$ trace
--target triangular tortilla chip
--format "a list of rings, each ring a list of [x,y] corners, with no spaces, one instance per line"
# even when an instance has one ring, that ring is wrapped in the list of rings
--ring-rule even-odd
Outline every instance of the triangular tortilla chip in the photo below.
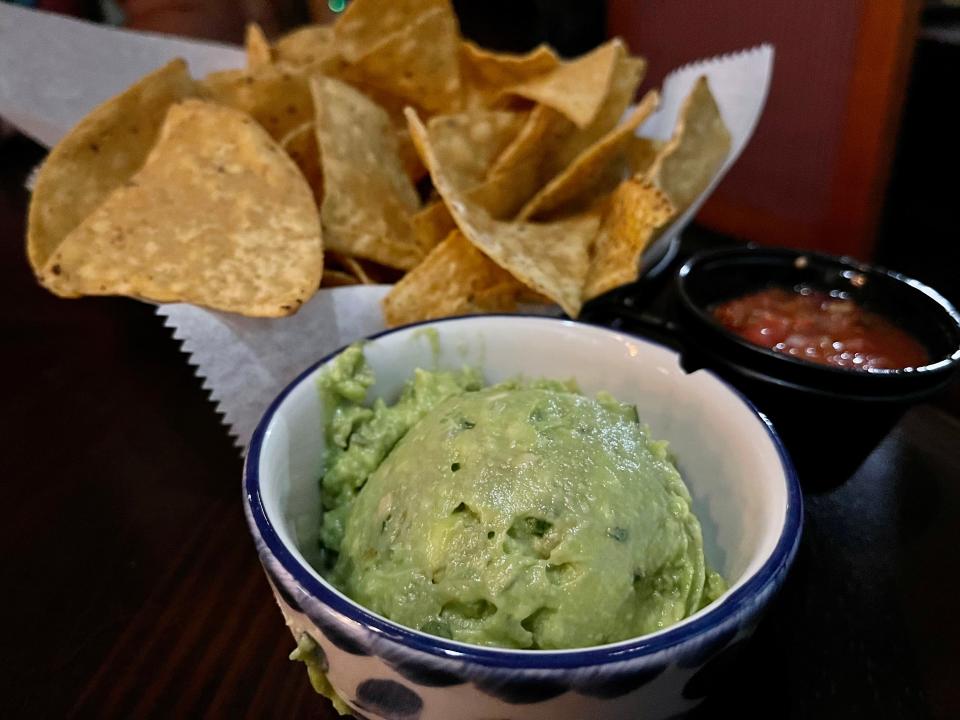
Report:
[[[413,231],[409,218],[419,209],[419,198],[413,185],[405,173],[398,155],[396,138],[387,113],[358,91],[332,78],[316,77],[311,82],[316,108],[316,132],[321,154],[325,189],[321,213],[327,247],[346,255],[363,257],[397,269],[410,269],[422,259],[423,253]]]
[[[460,42],[456,18],[449,9],[437,8],[423,14],[413,23],[391,35],[354,62],[354,69],[362,75],[364,87],[369,85],[390,93],[429,112],[450,112],[460,104],[460,82],[458,52]]]
[[[69,234],[44,267],[40,281],[56,294],[68,297],[83,295],[126,295],[164,302],[186,302],[253,316],[273,317],[292,314],[314,293],[321,279],[323,255],[319,221],[311,192],[293,162],[249,116],[229,108],[196,99],[171,106],[157,143],[142,168]]]
[[[599,192],[610,190],[603,186],[612,179],[612,184],[616,184],[618,178],[623,177],[623,161],[625,150],[637,127],[651,115],[659,103],[659,94],[652,89],[631,113],[627,120],[609,132],[596,143],[585,150],[560,174],[555,177],[526,204],[519,214],[519,219],[527,219],[545,215],[563,206],[568,206],[579,198],[588,201]]]
[[[274,63],[259,66],[247,71],[229,70],[212,73],[204,78],[202,83],[206,96],[220,103],[242,111],[250,115],[267,130],[274,139],[280,141],[292,130],[313,119],[313,108],[306,76],[294,68]]]
[[[361,284],[359,280],[352,274],[335,268],[325,267],[323,271],[321,283],[321,288],[352,286]]]
[[[634,135],[629,141],[625,150],[627,168],[629,176],[640,175],[645,175],[666,143],[655,139]]]
[[[633,178],[625,180],[612,195],[602,226],[597,236],[592,259],[583,292],[584,300],[589,300],[616,287],[635,281],[639,273],[641,255],[655,235],[677,212],[666,195],[649,182]]]
[[[345,59],[353,64],[369,53],[388,37],[403,30],[431,11],[438,9],[453,17],[453,10],[448,0],[390,0],[386,3],[382,0],[352,0],[337,20],[334,26],[335,40],[339,51]]]
[[[581,128],[588,126],[595,118],[610,88],[613,77],[625,52],[624,44],[619,38],[615,38],[573,61],[563,63],[549,73],[538,76],[507,89],[506,93],[527,98],[555,109]]]
[[[476,112],[434,116],[427,123],[427,130],[434,153],[458,189],[467,190],[485,181],[489,168],[523,126],[527,114],[507,111],[474,111]]]
[[[556,301],[572,318],[578,314],[581,304],[581,292],[589,264],[589,249],[599,225],[599,214],[591,213],[552,223],[515,223],[495,221],[486,210],[471,202],[455,188],[430,147],[427,131],[413,110],[408,108],[407,115],[412,137],[427,165],[437,189],[458,226],[468,240],[492,260],[529,287]]]
[[[441,242],[455,229],[456,225],[446,206],[442,200],[436,200],[427,204],[410,219],[418,241],[425,252],[429,252]]]
[[[461,82],[465,98],[464,105],[465,109],[487,108],[492,106],[505,89],[518,85],[551,71],[560,65],[560,60],[549,46],[541,44],[528,53],[521,55],[494,52],[480,47],[469,41],[461,41],[460,46],[460,66]]]
[[[533,175],[523,173],[530,168],[523,168],[517,172],[491,178],[463,193],[468,202],[483,209],[495,220],[513,219],[521,208],[524,198],[529,195],[526,189],[532,186]],[[442,241],[456,225],[445,203],[436,201],[425,207],[411,218],[415,233],[422,248],[428,251]]]
[[[495,302],[499,305],[498,309],[506,309],[515,304],[520,285],[512,276],[489,259],[465,238],[460,231],[454,230],[415,268],[401,279],[384,299],[382,303],[387,324],[393,326],[442,317],[494,309],[490,305]]]
[[[593,121],[587,126],[565,134],[556,132],[557,141],[552,144],[546,157],[547,161],[544,182],[561,172],[583,152],[599,141],[618,124],[633,101],[637,90],[645,73],[646,63],[641,57],[624,56],[619,61],[607,94],[602,103]]]
[[[273,52],[269,42],[259,24],[252,22],[247,24],[245,36],[245,48],[247,59],[247,70],[253,70],[263,65],[267,65],[273,63]]]
[[[664,146],[647,173],[647,178],[651,180],[668,195],[680,213],[684,211],[707,187],[729,153],[731,145],[731,136],[724,123],[715,99],[710,91],[706,77],[701,76],[681,107],[676,128],[670,141]]]
[[[547,158],[551,148],[556,146],[562,137],[574,129],[573,124],[552,108],[538,104],[530,113],[520,131],[498,157],[488,172],[487,179],[492,185],[501,184],[508,187],[514,214],[532,197],[548,178],[543,178],[547,171]],[[505,217],[496,212],[494,216]],[[506,197],[506,190],[501,196]]]
[[[276,61],[298,69],[309,75],[315,72],[332,72],[341,62],[335,46],[333,27],[326,25],[307,25],[285,35],[276,42],[273,50]]]
[[[92,111],[53,148],[40,169],[30,203],[27,243],[28,258],[35,273],[39,273],[50,256],[66,236],[104,200],[110,192],[124,183],[142,166],[156,139],[168,108],[177,101],[196,95],[197,90],[184,61],[178,59],[146,76],[119,95],[107,101]]]
[[[312,191],[316,202],[319,208],[323,198],[323,175],[319,149],[317,142],[314,123],[311,121],[303,124],[292,130],[280,141],[280,145],[297,165]]]
[[[512,188],[512,196],[520,201],[515,210],[520,209],[540,190],[552,180],[562,174],[582,153],[603,140],[604,136],[613,130],[631,102],[643,75],[646,62],[639,58],[623,56],[619,60],[606,97],[602,101],[596,117],[587,127],[580,129],[555,109],[544,105],[536,105],[523,128],[495,162],[488,174],[488,179],[509,183]]]

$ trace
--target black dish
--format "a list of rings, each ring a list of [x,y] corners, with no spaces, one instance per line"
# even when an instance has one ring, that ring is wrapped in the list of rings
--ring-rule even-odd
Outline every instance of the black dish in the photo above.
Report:
[[[677,277],[674,313],[679,325],[667,324],[677,334],[688,371],[703,367],[717,372],[747,395],[773,422],[790,451],[806,487],[830,486],[846,480],[892,427],[907,408],[941,390],[960,363],[960,315],[941,295],[919,282],[896,273],[843,258],[793,250],[744,247],[699,253],[682,267]],[[902,370],[849,370],[807,362],[754,345],[726,329],[714,320],[709,309],[717,303],[771,286],[791,288],[802,283],[825,291],[844,290],[861,306],[886,317],[921,341],[931,357],[928,365]]]

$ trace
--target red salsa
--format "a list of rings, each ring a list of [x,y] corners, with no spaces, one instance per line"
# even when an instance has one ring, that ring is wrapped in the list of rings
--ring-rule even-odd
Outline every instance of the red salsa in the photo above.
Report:
[[[930,360],[927,351],[917,340],[881,316],[866,310],[840,292],[829,293],[806,287],[788,289],[772,287],[724,302],[711,308],[713,315],[723,326],[756,345],[812,362],[850,369],[897,369],[922,366]]]

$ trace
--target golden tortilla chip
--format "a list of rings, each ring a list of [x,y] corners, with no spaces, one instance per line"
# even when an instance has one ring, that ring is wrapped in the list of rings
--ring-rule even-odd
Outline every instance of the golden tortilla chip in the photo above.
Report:
[[[510,202],[499,203],[504,214],[494,213],[494,217],[506,217],[520,210],[545,182],[543,177],[547,163],[546,158],[551,148],[556,146],[562,137],[574,128],[573,124],[552,108],[538,104],[529,115],[521,130],[499,156],[488,171],[487,180],[492,186],[502,184],[501,196],[505,201],[509,196]]]
[[[177,59],[146,76],[119,95],[98,106],[57,143],[41,167],[30,202],[27,242],[28,257],[35,273],[39,273],[63,239],[115,189],[121,185],[142,166],[156,139],[168,107],[178,101],[197,94],[196,87],[183,60]]]
[[[460,41],[460,67],[461,81],[465,97],[464,104],[465,109],[487,108],[492,106],[505,89],[518,85],[551,71],[560,65],[560,60],[549,46],[542,44],[526,54],[521,55],[493,52],[480,47],[469,41]]]
[[[610,89],[612,80],[626,49],[621,39],[615,38],[579,58],[562,64],[549,73],[535,77],[507,89],[506,93],[523,97],[553,108],[577,125],[582,128],[593,122]]]
[[[333,27],[325,25],[308,25],[297,29],[281,37],[276,43],[273,50],[276,61],[301,70],[308,75],[317,72],[332,72],[339,66],[340,60],[335,45]]]
[[[202,82],[206,95],[217,102],[242,111],[250,115],[267,130],[273,138],[279,141],[297,127],[313,119],[313,107],[306,77],[294,69],[280,64],[267,64],[248,71],[232,70],[216,72],[207,76]]]
[[[499,179],[510,186],[512,198],[520,202],[514,205],[514,212],[519,211],[541,189],[565,170],[590,148],[603,140],[615,127],[629,105],[642,78],[645,63],[641,58],[621,57],[607,93],[595,118],[587,127],[580,129],[555,109],[538,104],[530,114],[526,123],[514,140],[503,152],[487,174],[490,180]],[[601,153],[613,149],[601,144]],[[507,203],[500,203],[505,208]]]
[[[610,131],[596,143],[585,150],[560,174],[555,177],[526,204],[519,214],[519,219],[527,219],[545,215],[564,206],[569,206],[576,200],[590,199],[600,192],[608,191],[623,175],[623,159],[625,150],[637,127],[651,115],[659,103],[659,94],[653,89],[640,102],[625,122]]]
[[[361,284],[370,285],[378,283],[370,276],[367,270],[360,261],[355,258],[345,256],[340,259],[344,265],[350,272]]]
[[[259,24],[252,22],[246,26],[245,43],[245,47],[247,59],[247,66],[248,70],[253,70],[263,65],[270,65],[273,61],[273,52],[269,42]]]
[[[348,272],[332,268],[325,267],[323,271],[320,288],[336,287],[351,286],[360,284],[360,282],[355,276]]]
[[[398,269],[410,269],[420,261],[424,254],[414,234],[410,219],[419,208],[419,198],[413,185],[405,173],[398,155],[397,142],[387,113],[358,91],[339,81],[317,76],[311,82],[316,110],[316,132],[321,154],[325,189],[321,213],[327,247],[343,254],[364,258]]]
[[[453,17],[453,10],[448,0],[390,0],[386,3],[381,0],[352,0],[337,20],[333,27],[337,47],[344,58],[353,64],[369,53],[388,37],[403,31],[429,12],[438,9]]]
[[[515,306],[515,299],[520,286],[512,276],[489,259],[465,238],[460,231],[454,230],[421,263],[398,282],[382,302],[387,326],[393,326],[442,317],[480,312],[496,303]]]
[[[459,193],[432,151],[426,129],[412,109],[407,114],[412,136],[431,173],[435,186],[464,236],[488,257],[526,285],[556,302],[573,318],[578,314],[581,304],[581,292],[589,264],[589,250],[601,220],[597,213],[588,213],[565,220],[549,223],[513,223],[494,220],[488,212]]]
[[[125,295],[163,302],[187,302],[246,315],[268,317],[290,315],[316,291],[322,276],[323,254],[319,220],[311,192],[297,168],[263,129],[244,113],[201,100],[187,100],[170,108],[159,138],[143,167],[69,234],[44,267],[40,281],[59,296]]]
[[[626,162],[629,176],[645,175],[664,146],[665,142],[645,137],[633,135],[630,139],[625,150]]]
[[[473,111],[475,112],[435,116],[428,121],[427,129],[432,149],[458,189],[467,190],[484,182],[490,167],[516,135],[524,124],[526,114],[507,111]]]
[[[655,159],[646,176],[667,194],[680,213],[684,211],[708,186],[729,153],[732,141],[708,84],[706,77],[701,76],[681,107],[676,128],[672,137]]]
[[[557,129],[554,134],[555,140],[548,149],[545,158],[543,180],[545,182],[556,176],[586,150],[598,142],[608,133],[616,127],[633,101],[644,74],[646,65],[644,59],[628,56],[620,59],[609,89],[594,120],[585,128],[575,128],[570,132],[564,133]]]
[[[316,202],[319,208],[323,198],[323,175],[319,149],[316,138],[315,126],[312,121],[303,124],[292,130],[280,141],[280,145],[297,165],[312,191]]]
[[[458,56],[459,35],[456,18],[449,8],[437,8],[420,16],[414,23],[387,37],[379,44],[354,62],[354,70],[361,74],[364,86],[376,87],[432,113],[453,111],[460,103],[460,82]]]
[[[583,292],[584,300],[588,300],[612,289],[636,280],[639,273],[641,255],[659,230],[677,213],[667,196],[648,181],[633,178],[624,181],[613,194],[601,228],[597,236],[592,259]]]
[[[455,229],[456,225],[446,206],[442,200],[436,200],[425,205],[422,209],[412,216],[411,221],[414,232],[422,249],[427,252],[433,249]]]

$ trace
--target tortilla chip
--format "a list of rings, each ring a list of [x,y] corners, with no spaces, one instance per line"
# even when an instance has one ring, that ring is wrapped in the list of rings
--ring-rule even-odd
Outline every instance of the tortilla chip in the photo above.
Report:
[[[311,192],[294,164],[259,126],[245,113],[200,100],[187,100],[170,108],[159,138],[143,167],[69,234],[45,266],[40,281],[59,296],[126,295],[164,302],[187,302],[246,315],[268,317],[290,315],[316,291],[322,276],[323,254],[319,220]]]
[[[678,121],[672,138],[663,148],[654,161],[646,176],[667,194],[680,213],[684,211],[708,186],[728,155],[731,147],[731,136],[724,123],[715,99],[710,91],[706,77],[701,76],[680,109]]]
[[[427,129],[432,149],[458,189],[467,190],[484,182],[489,169],[524,124],[526,114],[506,111],[474,111],[476,112],[434,116],[427,122]]]
[[[502,194],[503,199],[511,198],[511,203],[500,203],[504,212],[508,210],[507,205],[512,205],[514,213],[520,210],[545,182],[546,158],[552,148],[558,144],[563,136],[574,128],[573,124],[556,111],[544,105],[538,105],[532,110],[520,131],[494,162],[487,175],[490,184],[502,183],[504,187]],[[494,213],[495,216],[503,217],[508,216]]]
[[[556,302],[573,318],[578,314],[581,304],[581,291],[589,263],[589,250],[601,220],[597,213],[591,212],[565,220],[551,223],[513,223],[494,220],[489,213],[457,190],[431,148],[427,131],[413,110],[407,110],[412,136],[431,173],[435,186],[464,236],[488,257],[526,285]]]
[[[410,269],[420,261],[424,254],[414,234],[410,219],[420,206],[416,190],[404,171],[398,153],[396,138],[387,113],[358,91],[339,81],[318,76],[311,81],[316,110],[316,134],[321,153],[325,192],[320,210],[327,247],[343,254],[365,258],[399,269]]]
[[[254,70],[259,67],[265,65],[270,65],[273,61],[273,52],[269,43],[260,25],[254,22],[247,23],[245,38],[245,47],[247,59],[247,66],[248,70]]]
[[[583,291],[584,300],[588,300],[612,289],[636,280],[639,273],[641,255],[659,230],[676,215],[676,210],[667,196],[648,181],[633,178],[624,181],[613,194],[604,220],[596,239],[593,256]]]
[[[555,139],[548,149],[545,159],[544,182],[550,180],[572,163],[583,152],[598,142],[608,133],[616,127],[633,101],[637,90],[644,75],[646,64],[642,58],[625,56],[620,59],[609,89],[594,120],[586,127],[563,133],[559,129],[554,132]]]
[[[420,16],[414,23],[391,35],[354,62],[354,69],[362,75],[363,84],[378,88],[432,113],[449,112],[460,104],[460,82],[458,57],[459,35],[456,18],[449,8],[437,8]]]
[[[355,63],[392,35],[401,32],[431,11],[438,9],[453,17],[453,10],[448,0],[391,0],[387,3],[380,0],[352,0],[337,20],[333,28],[337,47],[344,58],[350,62]]]
[[[665,142],[649,138],[634,135],[630,139],[625,150],[627,168],[630,176],[646,174],[665,144]]]
[[[323,271],[320,287],[324,288],[335,287],[351,286],[360,284],[360,281],[350,273],[341,270],[325,267]]]
[[[551,72],[533,78],[507,89],[506,93],[523,97],[553,108],[577,125],[582,128],[593,122],[610,89],[613,77],[625,52],[625,46],[620,38],[615,38],[573,61],[563,63]]]
[[[362,284],[368,285],[377,284],[372,278],[360,261],[355,258],[345,256],[341,258],[343,264],[358,281]]]
[[[493,52],[480,47],[469,41],[460,41],[460,71],[464,97],[464,107],[468,109],[487,108],[492,106],[505,89],[518,85],[551,71],[560,65],[560,60],[549,46],[542,44],[526,54],[521,55]]]
[[[231,70],[216,72],[207,76],[202,82],[206,95],[217,102],[242,111],[250,115],[267,130],[275,140],[280,141],[295,128],[313,119],[313,108],[307,80],[303,74],[285,65],[268,64],[247,71]]]
[[[418,154],[409,133],[405,120],[401,114],[402,125],[394,125],[394,131],[397,144],[397,150],[400,161],[405,173],[411,182],[415,185],[428,174]],[[392,123],[395,118],[391,118]]]
[[[387,326],[393,326],[430,319],[482,311],[482,307],[501,302],[514,305],[519,283],[477,249],[459,231],[453,230],[447,238],[433,249],[423,262],[398,282],[382,302]]]
[[[502,220],[514,218],[523,205],[524,199],[529,196],[535,177],[531,172],[532,168],[528,166],[514,173],[494,177],[466,191],[463,196],[471,203],[483,209],[494,219]],[[415,234],[421,246],[425,251],[429,251],[445,238],[456,226],[452,217],[444,202],[434,200],[411,218]]]
[[[659,103],[659,94],[652,89],[636,107],[625,122],[609,132],[595,144],[585,150],[560,174],[555,177],[526,204],[519,214],[519,219],[526,219],[545,215],[564,206],[570,207],[576,200],[587,201],[601,192],[609,191],[623,175],[623,159],[625,150],[637,127],[651,115]]]
[[[446,238],[456,227],[455,223],[446,206],[441,200],[435,200],[426,205],[418,212],[412,216],[411,221],[414,232],[422,249],[426,252],[430,251]]]
[[[35,273],[39,273],[63,239],[113,191],[127,180],[142,166],[159,133],[167,109],[175,102],[196,95],[196,87],[183,60],[177,59],[146,76],[126,90],[95,108],[56,144],[41,167],[30,202],[27,242],[28,257]]]
[[[497,178],[511,186],[512,197],[520,202],[515,207],[516,213],[540,190],[568,168],[579,156],[598,143],[613,130],[631,102],[643,75],[646,63],[640,58],[621,56],[618,61],[616,72],[611,81],[608,94],[603,100],[595,118],[587,127],[580,129],[555,109],[544,105],[536,106],[521,131],[495,162],[488,174],[490,180]]]
[[[278,40],[273,48],[276,61],[301,70],[306,74],[333,72],[341,62],[335,46],[333,27],[325,25],[307,25],[285,35]]]
[[[297,165],[312,191],[315,201],[319,207],[323,199],[323,174],[319,148],[317,144],[314,122],[307,122],[290,131],[281,141],[280,145]]]

